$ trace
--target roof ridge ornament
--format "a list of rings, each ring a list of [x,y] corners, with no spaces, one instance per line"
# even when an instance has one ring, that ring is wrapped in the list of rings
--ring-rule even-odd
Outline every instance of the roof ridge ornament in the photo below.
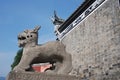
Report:
[[[55,10],[54,9],[54,14],[51,18],[51,20],[54,26],[54,32],[56,35],[57,37],[60,33],[58,30],[61,25],[65,22],[65,20],[57,16],[57,14]]]
[[[54,25],[60,25],[65,22],[65,20],[57,16],[57,14],[55,10],[54,9],[54,14],[51,18],[52,21]]]

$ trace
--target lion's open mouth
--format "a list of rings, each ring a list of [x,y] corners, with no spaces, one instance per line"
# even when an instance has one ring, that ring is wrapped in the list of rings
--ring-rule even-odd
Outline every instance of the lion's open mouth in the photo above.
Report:
[[[18,40],[25,40],[27,38],[23,36],[18,36]]]

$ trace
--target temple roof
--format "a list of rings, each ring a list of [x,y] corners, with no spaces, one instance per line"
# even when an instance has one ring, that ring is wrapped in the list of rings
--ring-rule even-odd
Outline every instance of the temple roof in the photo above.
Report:
[[[97,0],[85,0],[76,10],[72,13],[70,17],[68,17],[68,18],[61,26],[58,30],[60,31],[58,32],[61,32],[67,28],[74,20],[86,10],[92,3],[96,1]]]

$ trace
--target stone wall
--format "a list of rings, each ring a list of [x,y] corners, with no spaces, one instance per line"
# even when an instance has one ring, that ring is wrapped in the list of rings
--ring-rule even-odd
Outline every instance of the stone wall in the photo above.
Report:
[[[73,62],[72,60],[73,66],[73,68],[71,72],[72,75],[78,75],[82,77],[87,79],[88,78],[92,80],[119,80],[120,78],[120,7],[119,0],[108,0],[97,9],[92,13],[84,20],[80,23],[70,32],[62,39],[62,42],[66,45],[66,49],[72,56]]]

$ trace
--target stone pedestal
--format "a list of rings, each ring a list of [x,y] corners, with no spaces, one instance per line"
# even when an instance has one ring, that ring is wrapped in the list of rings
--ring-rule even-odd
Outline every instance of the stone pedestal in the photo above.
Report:
[[[8,75],[7,79],[5,80],[83,80],[81,79],[80,78],[80,77],[73,76],[67,75],[62,75],[54,74],[50,74],[35,72],[10,72]]]

